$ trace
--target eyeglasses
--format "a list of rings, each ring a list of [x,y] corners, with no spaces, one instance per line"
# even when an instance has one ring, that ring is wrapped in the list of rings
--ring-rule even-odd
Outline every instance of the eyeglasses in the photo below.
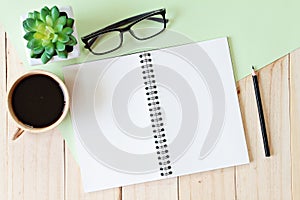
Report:
[[[164,9],[157,10],[145,13],[122,20],[90,34],[81,38],[81,39],[85,45],[84,48],[89,49],[89,51],[95,55],[101,55],[109,53],[114,51],[118,49],[122,46],[123,40],[123,33],[128,31],[135,39],[140,40],[146,40],[152,38],[156,36],[165,30],[168,20],[165,18],[166,10]]]

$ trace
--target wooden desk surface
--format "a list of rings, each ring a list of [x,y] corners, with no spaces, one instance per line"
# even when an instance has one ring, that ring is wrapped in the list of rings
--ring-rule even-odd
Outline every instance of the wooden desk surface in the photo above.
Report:
[[[212,199],[223,200],[253,200],[257,199],[266,200],[279,200],[300,199],[300,83],[300,49],[285,56],[259,71],[258,77],[260,82],[261,92],[272,156],[271,158],[265,158],[262,145],[262,141],[252,83],[252,78],[249,76],[237,83],[240,104],[248,148],[251,161],[249,165],[234,167],[159,181],[135,185],[92,193],[83,193],[79,167],[72,157],[61,136],[57,130],[52,131],[41,135],[27,134],[13,143],[11,139],[16,127],[11,118],[7,113],[5,100],[7,90],[15,79],[25,71],[4,31],[0,27],[0,132],[0,200],[16,200],[20,199],[37,200],[111,200],[158,199],[169,200],[201,199],[208,200]]]

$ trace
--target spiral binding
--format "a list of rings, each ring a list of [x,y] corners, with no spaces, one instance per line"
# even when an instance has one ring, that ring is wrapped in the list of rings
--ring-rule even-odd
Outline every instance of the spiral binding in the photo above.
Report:
[[[156,150],[159,166],[160,164],[160,176],[168,176],[172,174],[172,171],[170,163],[170,157],[164,125],[160,104],[159,100],[157,87],[155,78],[154,69],[152,62],[151,54],[149,52],[145,52],[139,55],[144,82],[150,114],[151,122],[153,130],[153,136],[155,140]]]

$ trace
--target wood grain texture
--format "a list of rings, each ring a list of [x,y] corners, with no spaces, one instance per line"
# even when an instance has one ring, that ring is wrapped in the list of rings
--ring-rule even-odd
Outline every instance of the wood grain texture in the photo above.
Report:
[[[8,199],[13,200],[23,199],[26,200],[41,200],[39,199],[50,200],[55,199],[59,200],[64,198],[64,179],[63,140],[59,133],[55,130],[39,134],[25,133],[16,141],[12,141],[11,139],[17,127],[16,125],[9,116],[8,121],[8,138],[7,142],[8,162]],[[18,58],[8,39],[7,54],[7,63],[8,85],[8,89],[16,79],[16,78],[26,71],[25,68]]]
[[[293,199],[300,199],[300,125],[299,121],[300,117],[300,48],[290,54],[290,109],[291,131],[291,152],[292,164],[291,162],[292,168],[292,183]]]
[[[199,199],[220,200],[218,199],[227,200],[233,200],[235,197],[235,177],[234,173],[235,173],[234,167],[228,168],[195,174],[179,177],[179,200],[191,199]]]
[[[300,103],[300,49],[278,60],[259,71],[259,81],[272,157],[265,159],[252,81],[253,77],[249,76],[238,82],[239,100],[251,164],[217,170],[158,181],[134,185],[91,193],[84,193],[80,176],[80,171],[78,165],[65,145],[58,131],[56,130],[38,135],[27,133],[14,142],[10,140],[17,126],[7,114],[5,102],[7,89],[19,75],[26,71],[10,43],[6,41],[5,32],[0,28],[0,152],[0,200],[17,200],[21,199],[30,200],[53,200],[126,200],[161,199],[172,200],[201,199],[270,200],[296,200],[300,199]]]
[[[240,104],[251,162],[249,165],[240,166],[236,168],[236,191],[237,199],[249,200],[256,199],[267,200],[265,199],[280,200],[284,199],[288,200],[292,198],[291,183],[291,171],[290,132],[289,109],[289,57],[287,55],[259,71],[258,76],[263,107],[266,120],[266,125],[271,151],[271,157],[267,159],[264,155],[261,132],[259,122],[252,81],[252,77],[249,76],[238,83],[240,94]]]
[[[106,190],[96,192],[88,193],[84,193],[80,174],[80,170],[78,165],[74,159],[72,155],[72,154],[66,146],[65,148],[65,152],[66,156],[65,161],[66,172],[65,181],[65,192],[66,194],[65,199],[68,200],[120,200],[122,199],[121,188],[117,188]]]
[[[127,186],[122,188],[122,200],[138,200],[142,199],[153,200],[174,200],[178,199],[178,197],[177,178],[171,178],[169,179],[162,180],[158,181],[155,181],[139,184]]]
[[[6,103],[5,98],[6,100],[6,47],[5,49],[6,43],[5,33],[2,28],[1,26],[0,28],[0,67],[1,65],[0,72],[0,135],[1,133],[0,140],[0,193],[0,199],[8,199],[7,186],[7,179],[8,181],[7,172],[8,168],[7,145],[7,120]]]

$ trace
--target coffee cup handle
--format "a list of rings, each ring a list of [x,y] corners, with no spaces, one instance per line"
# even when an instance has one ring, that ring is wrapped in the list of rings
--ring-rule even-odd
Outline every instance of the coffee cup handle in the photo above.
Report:
[[[24,133],[24,130],[20,128],[18,128],[15,133],[12,140],[15,140]]]

